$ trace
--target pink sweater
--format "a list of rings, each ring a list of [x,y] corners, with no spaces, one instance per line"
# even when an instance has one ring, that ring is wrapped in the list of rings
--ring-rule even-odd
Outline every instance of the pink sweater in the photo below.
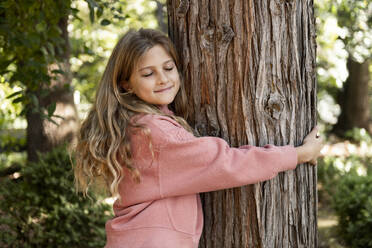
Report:
[[[297,162],[297,153],[293,146],[285,146],[279,147],[268,144],[264,147],[244,146],[237,148],[231,148],[223,139],[215,137],[195,137],[172,119],[164,116],[152,115],[146,115],[138,119],[138,122],[144,124],[150,129],[154,155],[154,160],[149,149],[146,136],[138,133],[131,136],[131,145],[134,161],[141,174],[141,183],[137,184],[128,176],[121,182],[119,191],[123,202],[115,201],[114,206],[115,217],[106,223],[107,244],[104,248],[197,248],[203,226],[203,213],[200,198],[198,193],[236,187],[268,180],[276,176],[279,172],[296,168]]]

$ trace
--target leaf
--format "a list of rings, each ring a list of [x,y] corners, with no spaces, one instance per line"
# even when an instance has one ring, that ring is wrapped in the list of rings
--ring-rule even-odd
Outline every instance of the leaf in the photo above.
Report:
[[[126,20],[124,19],[128,16],[127,15],[124,17],[120,15],[114,14],[114,18],[118,19],[119,20]]]
[[[85,0],[89,3],[87,4],[93,7],[99,7],[95,0]]]
[[[103,19],[100,24],[103,26],[107,26],[108,25],[112,23],[108,20],[106,19],[105,19]]]
[[[2,60],[0,63],[0,69],[6,69],[11,63],[15,61],[14,57],[13,59],[6,60]]]
[[[63,116],[57,115],[52,115],[52,117],[58,118],[64,120],[65,118]]]
[[[97,15],[97,18],[100,18],[102,16],[103,12],[103,8],[102,7],[98,7],[96,15]]]
[[[22,96],[20,97],[19,97],[13,100],[12,103],[18,103],[22,101],[23,101],[24,97]]]
[[[90,10],[89,15],[91,23],[94,23],[95,16],[94,12],[94,8],[89,8]]]
[[[48,42],[47,45],[47,47],[49,51],[54,58],[55,55],[55,49],[52,43]]]
[[[25,108],[24,107],[19,115],[21,116],[25,116],[26,114],[27,109]]]
[[[56,109],[56,102],[51,103],[47,108],[49,118],[50,117],[52,116]]]
[[[51,122],[57,126],[58,126],[60,125],[49,116],[43,116],[43,119],[46,119]]]
[[[56,69],[51,71],[53,74],[65,74],[65,72],[64,71],[59,69]]]
[[[39,107],[39,101],[36,95],[34,94],[32,94],[31,97],[31,101],[33,105],[33,108],[38,109]]]
[[[89,15],[91,23],[93,23],[95,19],[95,7],[98,7],[97,3],[93,0],[86,0],[88,4],[89,10]]]
[[[17,95],[22,93],[24,91],[22,90],[15,92],[10,95],[5,98],[8,99],[9,99]]]
[[[79,20],[82,20],[77,17],[79,16],[77,14],[79,13],[79,9],[71,7],[70,10],[71,10],[71,14],[72,14],[74,18],[78,18]]]

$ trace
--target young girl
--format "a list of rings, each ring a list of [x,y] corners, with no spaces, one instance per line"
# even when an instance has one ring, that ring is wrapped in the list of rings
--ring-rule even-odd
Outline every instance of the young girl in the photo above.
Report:
[[[104,179],[111,194],[118,197],[114,205],[115,217],[106,224],[107,248],[197,248],[203,225],[203,216],[199,193],[241,186],[271,179],[280,172],[295,169],[297,164],[308,162],[315,164],[322,145],[322,140],[316,136],[317,129],[313,130],[305,139],[301,147],[268,145],[264,147],[243,146],[238,148],[231,148],[223,139],[215,137],[195,137],[190,127],[185,120],[187,116],[187,103],[182,78],[179,71],[179,60],[171,41],[163,34],[156,30],[142,29],[138,31],[130,31],[123,36],[115,47],[109,60],[96,94],[96,100],[88,116],[82,125],[77,150],[77,159],[75,173],[78,188],[86,194],[90,185],[98,178]],[[176,114],[168,109],[169,104]]]

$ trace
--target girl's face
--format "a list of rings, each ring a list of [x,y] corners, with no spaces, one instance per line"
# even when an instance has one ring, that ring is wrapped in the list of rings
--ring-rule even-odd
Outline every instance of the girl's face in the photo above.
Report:
[[[166,105],[171,103],[174,99],[180,87],[180,80],[177,68],[173,59],[161,45],[156,45],[151,48],[140,58],[131,75],[128,82],[124,82],[123,87],[128,90],[132,90],[139,98],[148,103],[156,105]]]

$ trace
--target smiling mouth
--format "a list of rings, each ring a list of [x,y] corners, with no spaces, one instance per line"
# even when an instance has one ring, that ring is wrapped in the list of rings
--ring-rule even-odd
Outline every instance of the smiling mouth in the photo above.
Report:
[[[160,93],[168,90],[172,88],[174,86],[169,86],[171,87],[166,88],[159,90],[153,92],[157,93]]]

